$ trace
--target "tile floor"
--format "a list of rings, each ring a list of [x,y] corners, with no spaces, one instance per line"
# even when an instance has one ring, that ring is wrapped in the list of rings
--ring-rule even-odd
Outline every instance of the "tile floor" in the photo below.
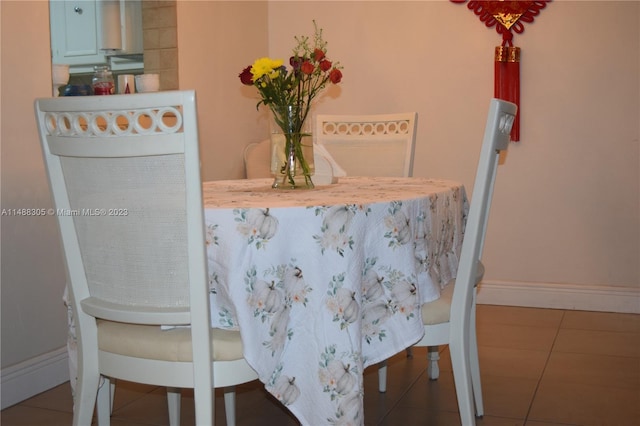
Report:
[[[558,310],[480,305],[478,309],[478,336],[485,408],[485,416],[477,421],[478,425],[550,426],[555,425],[588,425],[627,426],[640,425],[640,315]],[[412,359],[401,352],[389,361],[388,391],[384,394],[377,393],[377,369],[369,367],[365,376],[365,424],[387,426],[420,424],[452,426],[460,424],[447,347],[442,347],[441,374],[439,381],[429,381],[426,375],[426,348],[414,348]],[[167,425],[168,421],[164,389],[121,382],[117,388],[111,425],[119,426]],[[72,405],[69,383],[64,384],[2,411],[0,417],[1,426],[71,425]],[[265,392],[259,383],[256,382],[237,388],[237,426],[270,425],[286,426],[298,424],[294,418]],[[192,396],[186,390],[183,397],[182,424],[189,425],[194,423]],[[221,393],[216,394],[216,423],[224,425],[224,415]]]

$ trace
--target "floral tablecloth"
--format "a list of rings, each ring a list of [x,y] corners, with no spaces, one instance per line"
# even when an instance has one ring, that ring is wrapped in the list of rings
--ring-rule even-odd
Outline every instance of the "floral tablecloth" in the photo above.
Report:
[[[363,425],[363,369],[388,357],[419,341],[424,332],[419,304],[437,299],[442,286],[455,276],[464,230],[468,205],[464,187],[457,182],[419,178],[367,178],[343,177],[338,184],[318,187],[310,191],[272,190],[268,179],[207,182],[203,184],[211,295],[212,326],[222,328],[241,328],[246,360],[258,373],[267,390],[292,411],[302,424],[315,426],[327,424]]]

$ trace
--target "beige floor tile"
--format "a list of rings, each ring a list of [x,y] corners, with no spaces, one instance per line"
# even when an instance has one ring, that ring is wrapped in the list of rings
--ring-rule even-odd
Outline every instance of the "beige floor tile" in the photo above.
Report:
[[[407,389],[388,388],[387,393],[378,393],[377,386],[369,387],[365,386],[364,401],[365,425],[376,425],[392,412],[392,411],[401,397],[406,393]]]
[[[489,416],[486,415],[481,418],[476,418],[476,426],[524,426],[524,420]]]
[[[529,417],[532,420],[555,423],[588,426],[616,425],[625,426],[637,425],[640,418],[639,394],[637,390],[614,388],[608,388],[579,384],[573,384],[547,381],[543,380],[536,394]]]
[[[548,353],[543,351],[503,348],[487,347],[481,346],[479,349],[479,356],[481,375],[511,378],[528,379],[537,379],[541,378],[548,358]]]
[[[69,382],[65,382],[65,383],[31,398],[23,403],[25,406],[42,408],[73,413],[73,399]]]
[[[255,381],[236,388],[236,417],[238,426],[263,426],[266,418],[271,424],[281,426],[294,426],[299,424],[294,416],[286,408],[264,389],[264,385],[260,381]],[[223,414],[223,399],[221,389],[216,392],[216,404],[217,414]],[[217,424],[225,425],[224,421],[219,420]]]
[[[387,360],[387,388],[390,390],[394,388],[401,388],[406,390],[407,384],[414,381],[426,370],[427,364],[427,347],[412,347],[413,356],[408,358],[404,351]],[[365,394],[371,389],[378,389],[378,365],[372,365],[366,369],[364,374]]]
[[[524,421],[536,388],[537,380],[507,378],[491,376],[484,376],[482,382],[482,388],[484,403],[484,410],[485,416],[512,419]],[[427,380],[426,375],[421,376],[402,399],[398,403],[395,409],[407,409],[415,407],[433,407],[433,410],[441,411],[458,412],[458,406],[452,372],[443,371],[440,378],[436,381]]]
[[[65,411],[57,411],[22,405],[16,405],[2,411],[0,415],[0,423],[3,426],[68,426],[72,424],[72,413]]]
[[[444,411],[431,408],[433,407],[422,405],[424,406],[415,406],[408,408],[403,407],[395,410],[378,424],[381,426],[415,425],[420,424],[432,426],[458,426],[461,424],[458,412]],[[373,425],[373,423],[368,423],[365,418],[365,426]]]
[[[560,329],[553,350],[555,352],[567,352],[589,354],[596,354],[629,357],[640,357],[640,333],[615,332],[605,331],[579,330],[573,329]]]
[[[544,309],[520,307],[491,305],[477,305],[477,320],[478,324],[504,324],[543,327],[559,327],[563,317],[564,311],[553,309]]]
[[[628,357],[619,357],[604,355],[582,354],[553,352],[545,369],[543,380],[572,384],[580,384],[596,386],[626,388],[637,390],[640,403],[640,359]]]
[[[590,330],[611,331],[640,333],[640,315],[634,314],[628,314],[601,312],[571,311],[567,311],[562,321],[561,328]]]
[[[488,324],[486,323],[477,325],[477,338],[479,346],[502,348],[506,348],[543,351],[550,351],[557,333],[557,329],[552,327],[525,326],[505,324]]]
[[[113,410],[116,411],[120,408],[129,404],[153,392],[159,392],[166,395],[166,389],[161,387],[125,381],[123,380],[116,380],[115,383]]]
[[[510,378],[484,375],[482,378],[482,390],[485,410],[485,415],[490,416],[511,418],[525,420],[538,383],[537,379],[530,379]]]
[[[436,411],[448,411],[457,413],[458,407],[452,373],[450,372],[442,371],[438,380],[429,380],[426,374],[421,375],[401,398],[394,409],[407,409],[417,407],[427,407],[431,410]]]
[[[371,366],[365,370],[364,381],[364,399],[365,425],[374,425],[383,420],[403,397],[411,386],[416,382],[421,375],[426,374],[426,359],[427,347],[413,347],[412,356],[408,357],[404,351],[387,360],[387,390],[384,394],[379,392],[378,365]],[[414,388],[419,392],[419,388]]]
[[[158,388],[157,390],[146,394],[114,409],[112,415],[112,419],[123,421],[130,421],[138,423],[153,425],[164,425],[168,424],[168,414],[166,390]],[[183,397],[181,413],[188,412],[188,404]],[[121,389],[116,388],[116,396]],[[114,404],[118,397],[117,395],[114,400]]]
[[[479,348],[479,358],[481,375],[488,375],[500,377],[508,377],[526,379],[540,379],[549,355],[547,352],[541,351],[481,346]],[[452,371],[450,356],[447,345],[445,350],[441,352],[441,357],[439,363],[440,371]]]
[[[294,426],[298,424],[294,417],[285,408],[266,392],[258,381],[236,387],[236,418],[237,424],[242,426],[263,425],[266,419],[282,426]],[[153,425],[168,425],[168,412],[166,400],[166,393],[163,387],[158,389],[138,399],[119,409],[114,411],[113,418],[122,421],[127,420]],[[185,388],[182,392],[181,407],[181,424],[190,425],[195,423],[195,409],[193,399],[193,391]],[[222,389],[216,389],[215,408],[215,423],[225,425],[225,412]]]
[[[126,419],[112,418],[111,417],[110,426],[157,426],[155,425],[151,425],[148,423],[141,423],[135,422],[130,419]],[[97,426],[97,422],[94,420],[93,426]]]
[[[639,424],[640,412],[640,316],[635,315],[478,305],[478,333],[485,416],[477,421],[477,426],[587,426],[591,425],[624,426]],[[455,426],[460,422],[448,346],[440,347],[440,380],[429,381],[426,374],[426,348],[413,347],[413,357],[408,359],[404,351],[388,360],[388,391],[383,394],[378,392],[377,366],[368,367],[364,376],[365,426],[389,426],[421,424]],[[111,424],[115,426],[159,426],[168,424],[165,388],[118,381]],[[0,416],[2,426],[71,425],[72,405],[69,383],[64,384],[3,411]],[[298,426],[297,422],[290,412],[265,391],[263,385],[257,381],[237,386],[236,414],[238,426]],[[193,391],[183,390],[181,420],[184,425],[194,424]],[[216,424],[225,424],[222,391],[216,390]]]

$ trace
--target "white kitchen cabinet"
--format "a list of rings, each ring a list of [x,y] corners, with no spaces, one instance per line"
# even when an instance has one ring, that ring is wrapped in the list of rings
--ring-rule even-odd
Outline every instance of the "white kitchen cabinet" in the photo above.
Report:
[[[50,0],[50,21],[52,56],[52,63],[72,65],[72,70],[79,65],[89,66],[100,63],[106,63],[104,52],[100,50],[100,42],[102,29],[98,2],[94,0]]]

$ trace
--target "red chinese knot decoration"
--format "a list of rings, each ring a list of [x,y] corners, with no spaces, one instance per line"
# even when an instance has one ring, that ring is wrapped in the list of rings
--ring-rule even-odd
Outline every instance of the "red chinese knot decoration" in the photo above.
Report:
[[[495,48],[494,81],[494,96],[499,99],[507,100],[518,105],[518,111],[512,128],[511,140],[515,142],[520,141],[520,133],[519,118],[521,113],[520,104],[520,77],[519,73],[520,53],[520,48],[512,45],[513,33],[521,34],[524,30],[524,23],[532,23],[535,18],[550,0],[544,1],[507,0],[493,1],[473,1],[468,1],[468,8],[473,11],[488,28],[495,27],[498,34],[502,35],[502,45]],[[464,3],[468,0],[450,0],[454,3]]]

